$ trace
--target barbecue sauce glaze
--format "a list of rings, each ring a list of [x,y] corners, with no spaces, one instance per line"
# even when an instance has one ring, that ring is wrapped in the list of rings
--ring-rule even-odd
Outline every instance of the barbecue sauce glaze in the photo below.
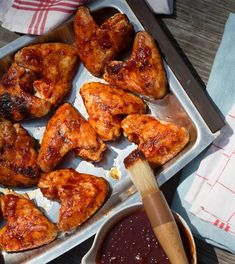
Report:
[[[117,222],[107,234],[105,239],[99,251],[98,252],[96,264],[157,264],[171,264],[168,258],[164,252],[156,238],[152,229],[149,221],[144,211],[142,210],[138,210],[126,217]]]

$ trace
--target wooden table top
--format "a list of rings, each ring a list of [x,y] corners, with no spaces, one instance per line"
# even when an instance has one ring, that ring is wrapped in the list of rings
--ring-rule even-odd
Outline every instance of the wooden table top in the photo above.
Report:
[[[180,52],[186,59],[189,67],[194,73],[204,84],[206,86],[214,58],[220,42],[224,30],[224,26],[230,12],[235,12],[235,1],[227,0],[199,0],[195,1],[189,0],[175,0],[175,11],[173,16],[166,17],[162,17],[163,22],[164,22],[170,38],[174,41]],[[200,240],[196,239],[195,238],[198,256],[198,263],[207,264],[213,264],[217,263],[226,264],[230,264],[235,263],[235,256],[225,251],[211,246]],[[81,259],[91,246],[93,239],[93,237],[49,263],[52,264],[58,264],[67,263],[71,264],[80,263]],[[165,184],[162,188],[169,200],[169,202],[176,187],[178,179],[180,175],[178,174]],[[19,36],[0,27],[0,47],[13,40]]]

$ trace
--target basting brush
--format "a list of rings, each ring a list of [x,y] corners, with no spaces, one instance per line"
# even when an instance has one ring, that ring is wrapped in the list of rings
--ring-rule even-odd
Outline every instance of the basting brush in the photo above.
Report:
[[[168,205],[163,194],[159,188],[153,172],[142,151],[138,149],[136,149],[127,156],[124,160],[124,164],[132,181],[139,192],[140,192],[145,210],[155,234],[157,238],[172,264],[188,264],[188,262],[183,245],[177,225],[173,216],[171,210]]]

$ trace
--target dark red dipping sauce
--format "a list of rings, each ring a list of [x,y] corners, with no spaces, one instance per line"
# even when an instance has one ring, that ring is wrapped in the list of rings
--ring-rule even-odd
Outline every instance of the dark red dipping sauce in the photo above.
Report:
[[[108,232],[103,244],[100,249],[99,253],[97,257],[97,264],[136,264],[171,264],[168,258],[164,252],[156,238],[152,229],[149,221],[144,211],[139,210],[122,219]]]

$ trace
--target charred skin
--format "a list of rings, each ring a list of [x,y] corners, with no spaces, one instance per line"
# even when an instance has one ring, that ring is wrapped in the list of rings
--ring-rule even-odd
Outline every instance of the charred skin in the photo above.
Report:
[[[14,121],[18,121],[33,118],[38,118],[46,115],[54,105],[58,105],[71,88],[72,81],[75,71],[77,63],[77,58],[76,49],[70,45],[59,43],[44,43],[31,45],[22,49],[15,54],[14,60],[8,71],[3,77],[0,84],[0,114],[7,119]]]
[[[13,121],[18,121],[28,119],[34,117],[40,117],[45,115],[50,111],[51,104],[43,99],[34,96],[33,88],[33,84],[35,75],[29,71],[15,63],[13,63],[10,67],[8,71],[3,77],[0,84],[0,114],[7,119]],[[27,75],[32,77],[26,77]]]
[[[37,184],[42,172],[40,168],[37,164],[37,159],[38,155],[37,150],[37,143],[35,139],[31,137],[25,129],[19,124],[13,124],[9,121],[2,119],[0,121],[0,184],[9,187],[29,187]]]

